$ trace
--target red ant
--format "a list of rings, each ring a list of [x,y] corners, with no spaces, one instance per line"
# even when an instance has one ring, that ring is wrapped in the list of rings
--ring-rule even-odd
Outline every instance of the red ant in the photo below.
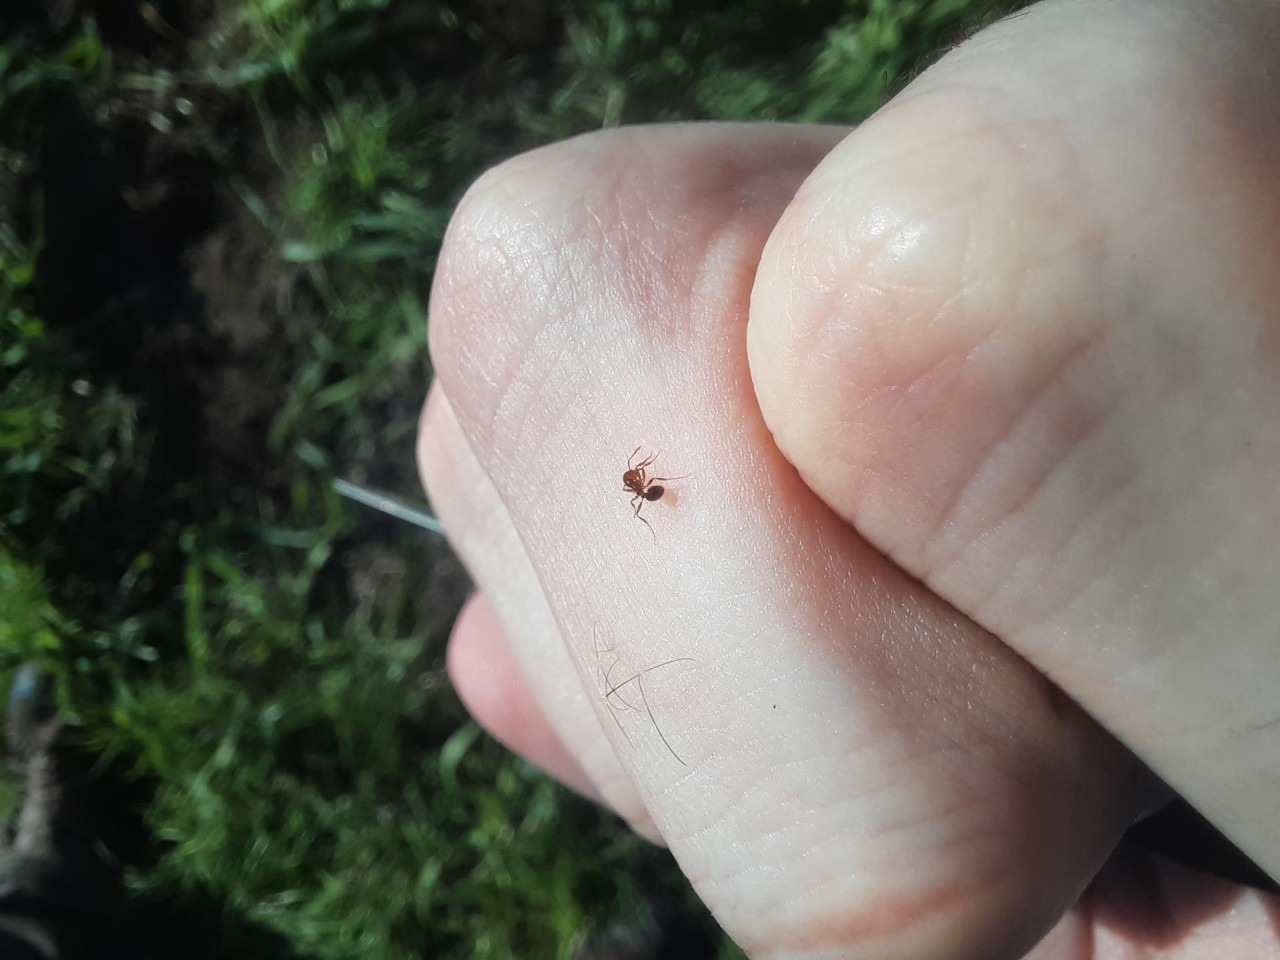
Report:
[[[637,447],[628,460],[628,468],[624,473],[622,479],[624,491],[632,494],[631,503],[634,508],[633,515],[648,527],[656,543],[656,535],[647,520],[639,514],[644,503],[658,501],[665,493],[664,483],[685,478],[689,475],[671,478],[648,476],[646,468],[653,464],[661,453],[654,454],[633,466],[632,463],[641,448]]]

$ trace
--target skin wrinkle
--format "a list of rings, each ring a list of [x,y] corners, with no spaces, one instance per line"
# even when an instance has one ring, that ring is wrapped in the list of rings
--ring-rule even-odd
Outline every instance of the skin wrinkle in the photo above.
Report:
[[[989,791],[992,776],[1003,776],[1014,786],[1024,788],[1056,779],[1057,775],[1049,758],[1044,752],[1027,750],[1007,757],[1009,745],[1016,742],[1011,729],[997,718],[995,728],[991,730],[992,720],[982,716],[980,743],[987,748],[983,752],[984,766],[980,786]],[[977,745],[964,743],[954,736],[947,736],[950,728],[942,728],[941,732],[946,736],[945,745],[956,758],[957,771],[963,777],[972,776],[967,766],[978,751]],[[959,718],[972,720],[973,709],[967,709],[961,712],[967,715]],[[1020,791],[1011,789],[1010,794],[1017,795]],[[938,753],[942,752],[944,746],[939,744]],[[974,702],[967,701],[966,708]]]
[[[612,247],[607,238],[611,235],[601,218],[588,203],[580,207],[589,217],[594,218],[595,231],[577,231],[578,242],[587,241],[590,259],[598,259],[606,254]],[[570,282],[572,277],[581,272],[572,268],[573,263],[584,262],[582,257],[567,257],[562,255],[554,258],[559,269],[554,277],[544,284],[549,301],[556,299],[555,290],[580,287],[580,282]],[[521,365],[527,363],[529,358],[539,356],[538,350],[525,346],[513,349],[522,357]],[[482,205],[482,201],[477,198],[481,193],[472,197],[471,202],[459,208],[469,213],[473,205]],[[515,176],[494,178],[499,185],[505,187],[508,181],[519,179]],[[612,196],[614,191],[588,191],[587,196]],[[534,256],[525,258],[542,264],[548,258]],[[506,389],[497,395],[501,398],[507,398],[511,391]],[[531,208],[533,202],[526,200],[522,202],[526,209]],[[593,235],[601,239],[592,244],[588,238]],[[519,371],[509,379],[519,382]],[[567,316],[559,326],[572,323]],[[646,285],[646,289],[653,287],[651,283]],[[486,178],[482,178],[481,184],[486,183]]]
[[[788,873],[795,865],[803,863],[830,846],[840,834],[856,835],[856,827],[849,826],[833,835],[813,836],[800,843],[787,842],[787,830],[780,829],[767,836],[758,836],[740,846],[751,848],[763,848],[764,854],[747,854],[738,858],[739,863],[727,869],[719,868],[714,876],[704,876],[699,880],[708,895],[719,898],[739,885],[744,876],[760,873],[763,865],[766,872]],[[843,885],[850,887],[856,886],[858,879],[867,877],[865,871],[861,873],[844,872],[839,875]],[[780,841],[783,848],[782,852],[774,852]],[[770,905],[775,907],[785,901],[776,900]]]
[[[858,413],[873,408],[881,394],[898,394],[885,419],[885,423],[892,423],[903,405],[912,398],[913,389],[942,365],[954,358],[944,353],[928,363],[924,369],[905,385],[884,384],[869,391],[858,391],[865,394],[852,408],[844,404],[838,409]],[[867,456],[856,465],[840,445],[833,445],[827,456],[828,461],[835,456],[842,456],[850,466],[875,463],[884,446],[894,431],[885,428],[877,432]],[[852,502],[859,502],[865,492],[866,486],[877,474],[873,467],[856,470],[851,491]],[[865,432],[865,424],[861,421],[855,421],[846,413],[840,413],[835,419],[835,429],[845,434],[857,430]],[[963,292],[947,300],[939,310],[944,311],[963,296]],[[859,285],[863,287],[869,286],[865,282]]]
[[[883,870],[877,870],[874,877],[867,873],[855,874],[829,872],[813,875],[813,890],[804,892],[783,891],[772,903],[769,913],[774,919],[773,925],[783,930],[803,925],[807,933],[828,925],[846,921],[852,916],[859,914],[869,919],[879,912],[881,904],[894,901],[907,902],[924,897],[928,893],[912,896],[904,890],[896,890]],[[868,898],[868,907],[849,912],[845,906],[846,894],[851,888],[873,889],[890,894],[886,896]],[[976,870],[970,876],[973,882],[968,895],[973,896],[980,885],[976,878],[984,874]],[[872,929],[865,936],[878,939],[893,931],[885,929]],[[934,889],[960,885],[958,881],[935,884]],[[824,901],[816,917],[812,917],[814,901]],[[842,938],[838,945],[846,947],[853,945]]]
[[[1072,608],[1080,605],[1093,606],[1089,596],[1095,589],[1111,590],[1118,571],[1124,570],[1127,566],[1119,556],[1105,556],[1095,573],[1077,587],[1061,606],[1061,613],[1054,611],[1049,616],[1053,620],[1072,617]],[[1155,660],[1168,657],[1171,651],[1166,645],[1162,650],[1148,647],[1147,656],[1127,668],[1132,671],[1148,669]],[[1157,518],[1149,518],[1139,522],[1133,529],[1130,540],[1134,539],[1145,530],[1150,528],[1157,522]],[[1137,605],[1146,605],[1139,590],[1136,586],[1128,591],[1133,598],[1132,602]],[[1113,651],[1116,647],[1113,643],[1099,647],[1099,653],[1105,654]],[[1123,674],[1114,674],[1113,679],[1117,681],[1123,679]],[[1122,699],[1117,695],[1112,695],[1115,702]]]
[[[745,188],[740,186],[748,157],[704,165],[698,169],[697,179],[685,188],[685,192],[696,197],[701,216],[696,220],[668,210],[661,214],[651,203],[639,203],[636,210],[621,206],[622,198],[638,195],[639,191],[617,191],[621,230],[630,237],[638,231],[632,225],[642,218],[648,225],[645,235],[663,239],[672,253],[645,246],[654,251],[651,260],[656,268],[645,272],[638,288],[647,293],[656,288],[664,289],[665,299],[684,304],[697,304],[698,298],[692,295],[707,274],[710,255],[725,236],[741,205],[735,198],[743,193],[764,194],[776,189],[780,171],[776,169],[763,176],[752,173]],[[652,308],[645,313],[646,322],[635,326],[653,355],[660,356],[677,348],[694,346],[704,326],[687,322],[686,309],[670,315]],[[806,140],[795,144],[795,163],[806,167],[812,155],[812,144]],[[758,260],[760,242],[753,240],[754,252],[739,251],[737,258],[746,270]],[[682,239],[677,254],[671,227],[673,219],[677,225],[698,222],[701,228],[692,231],[685,225],[677,232]],[[706,213],[710,208],[728,211],[715,218],[708,218]],[[719,286],[724,289],[726,278],[722,271],[715,271]],[[717,203],[715,197],[725,195],[723,202]],[[624,276],[631,276],[624,266]]]
[[[1009,574],[995,577],[966,604],[977,622],[991,624],[1005,636],[1029,641],[1038,628],[1047,628],[1060,619],[1061,612],[1069,607],[1088,586],[1104,580],[1110,571],[1095,568],[1084,584],[1076,584],[1068,591],[1058,590],[1061,596],[1046,607],[1042,606],[1033,616],[1025,613],[1019,621],[1009,621],[1008,602],[1005,594],[1009,591],[1009,578],[1026,564],[1041,569],[1047,558],[1066,556],[1069,552],[1068,545],[1090,521],[1102,527],[1101,513],[1136,485],[1137,477],[1133,475],[1121,480],[1090,515],[1089,521],[1076,527],[1067,527],[1054,546],[1030,556],[1016,556]],[[1061,656],[1054,656],[1054,645],[1050,643],[1036,650],[1035,663],[1061,683],[1076,667],[1076,651],[1068,649],[1060,651]],[[941,587],[948,581],[945,570],[925,580],[930,586]]]
[[[545,313],[538,322],[527,322],[523,325],[505,324],[501,327],[508,336],[524,334],[516,343],[508,342],[501,355],[517,360],[514,366],[504,364],[498,368],[507,372],[505,376],[489,379],[497,388],[491,393],[492,407],[487,418],[475,418],[469,425],[483,436],[492,436],[493,427],[503,419],[505,406],[523,380],[524,368],[538,355],[532,348],[554,323],[554,316]],[[436,299],[445,303],[468,302],[469,298],[456,289],[457,281],[453,273],[455,261],[468,259],[456,253],[442,265],[442,289]],[[485,350],[491,343],[475,346],[475,352],[464,352],[463,357],[467,360],[469,369],[482,370],[494,366],[486,361],[493,349]],[[473,235],[464,240],[456,238],[454,250],[466,250],[468,246],[487,249],[490,255],[499,255],[503,248],[502,243],[488,243]],[[484,281],[477,278],[470,282],[481,285],[485,294],[491,294]],[[467,419],[465,409],[459,413],[460,418]],[[509,266],[511,260],[503,255],[503,262]],[[554,299],[554,291],[547,293],[548,299]],[[431,352],[438,354],[442,352],[438,347]],[[438,324],[432,324],[432,330],[438,329]],[[486,327],[496,326],[490,322]],[[509,271],[518,275],[518,271]]]
[[[828,759],[833,762],[844,757],[834,754],[829,755],[823,754],[817,755],[807,754],[804,758],[797,757],[772,766],[772,776],[776,779],[786,779],[779,776],[792,767],[801,768],[807,763],[811,765],[814,760]],[[734,810],[746,795],[748,788],[743,789],[727,797],[724,804],[723,811]],[[719,826],[718,822],[704,827],[701,831],[686,835],[685,839],[694,842],[701,841],[703,833]],[[880,789],[887,791],[901,789],[901,784],[895,781],[884,784]],[[858,796],[864,799],[869,796],[874,796],[877,791],[868,792],[864,787]],[[853,802],[848,800],[840,800],[832,805]],[[770,836],[785,832],[781,830],[764,836]],[[821,807],[814,807],[810,809],[824,809]]]
[[[790,808],[793,814],[793,819],[811,819],[822,816],[831,812],[856,807],[856,801],[849,799],[838,800],[834,799],[829,803],[812,805],[797,808],[797,804],[784,798],[778,798],[778,802]],[[787,842],[789,835],[793,829],[790,825],[757,833],[753,838],[753,845],[767,846],[779,841]],[[859,824],[848,824],[831,833],[825,834],[818,842],[823,845],[830,844],[843,835],[860,835],[863,827]],[[813,846],[798,848],[792,856],[797,860],[807,859],[816,851]],[[775,869],[785,865],[769,859],[758,860],[744,866],[740,869],[756,869],[755,862],[765,862],[776,864]],[[719,882],[723,883],[731,878],[726,874]]]
[[[1001,445],[1018,423],[1019,412],[1015,411],[1011,422],[999,429],[992,431],[991,437],[985,441],[974,457],[971,466],[964,471],[968,479],[957,484],[955,496],[944,502],[941,514],[931,524],[923,539],[926,544],[945,529],[958,505],[970,489],[993,450]],[[991,340],[989,336],[982,339],[963,357],[946,356],[942,362],[931,366],[931,372],[944,365],[960,365],[962,375],[965,365],[971,362],[974,354]],[[920,429],[929,418],[929,410],[921,411],[913,428]],[[912,387],[920,386],[924,377],[912,381]],[[927,577],[927,567],[921,576]]]
[[[739,808],[748,795],[757,792],[758,786],[754,784],[743,784],[740,788],[726,792],[722,802],[719,816],[714,817],[710,823],[696,831],[682,835],[687,841],[695,843],[700,841],[713,830],[720,830],[725,813]],[[808,753],[791,757],[785,760],[769,762],[770,778],[776,782],[793,767],[801,767],[806,764],[812,764],[815,760],[835,759],[835,755]],[[749,742],[744,737],[743,746],[737,754],[745,753],[749,748],[745,745]],[[740,756],[734,755],[733,762],[740,762]]]
[[[1092,527],[1117,531],[1113,548],[1104,550],[1096,546],[1090,553],[1102,562],[1093,566],[1087,579],[1079,583],[1056,604],[1037,616],[1038,621],[1043,624],[1072,619],[1072,607],[1083,602],[1094,587],[1110,583],[1112,569],[1122,562],[1117,558],[1115,547],[1137,540],[1141,532],[1162,521],[1163,517],[1145,509],[1127,525],[1116,522],[1107,515],[1113,509],[1119,509],[1121,498],[1140,485],[1144,475],[1161,474],[1166,460],[1178,455],[1187,438],[1183,435],[1174,443],[1166,443],[1155,461],[1148,460],[1145,471],[1125,470],[1120,484],[1091,507],[1082,523],[1065,529],[1058,540],[1040,553],[1040,557],[1060,557],[1076,553],[1075,546]],[[1002,626],[1012,635],[1030,639],[1032,628],[1008,623],[1006,618],[994,616],[985,609],[997,599],[1007,603],[1000,595],[1007,587],[1007,577],[996,578],[996,589],[974,608],[976,618],[988,622],[1006,621]],[[1121,417],[1120,409],[1116,406],[1111,413],[1113,422]],[[1161,406],[1165,405],[1154,398],[1147,402]],[[1080,458],[1087,460],[1082,444]]]
[[[813,890],[781,896],[772,900],[764,915],[772,920],[770,925],[784,930],[788,927],[803,924],[807,929],[820,928],[824,922],[821,918],[824,912],[843,918],[847,915],[846,896],[826,906],[815,919],[813,907],[816,892],[834,886],[846,891],[869,888],[872,884],[882,889],[886,886],[886,873],[877,867],[873,875],[869,868],[855,874],[847,872],[820,874],[813,877]],[[783,873],[810,858],[825,846],[834,842],[838,837],[828,836],[814,839],[813,845],[799,847],[783,856],[781,860],[766,855],[762,862],[775,864],[770,871]],[[749,862],[730,875],[755,869]],[[994,877],[999,873],[993,868],[977,875]],[[850,825],[842,833],[856,835],[856,828]],[[874,905],[892,901],[891,897],[885,897]],[[978,884],[974,883],[970,889],[970,895],[975,894]],[[901,898],[905,893],[896,891],[895,896]]]
[[[1092,715],[1108,728],[1113,717],[1122,716],[1129,720],[1126,726],[1130,741],[1146,742],[1155,734],[1146,713],[1126,691],[1124,682],[1128,673],[1146,669],[1151,661],[1143,661],[1119,669],[1109,655],[1118,648],[1116,641],[1098,643],[1094,637],[1094,655],[1090,661],[1081,661],[1068,646],[1062,648],[1051,639],[1046,643],[1036,643],[1036,626],[1019,627],[1017,634],[1021,643],[1037,647],[1036,659],[1061,682],[1072,690],[1089,692],[1088,703],[1106,703],[1108,707],[1093,706]],[[1078,585],[1038,619],[1047,627],[1069,613],[1072,606],[1083,602],[1088,592],[1095,587],[1108,584],[1116,567],[1124,567],[1120,560],[1113,558],[1096,568],[1084,583]],[[1108,664],[1104,667],[1093,667],[1094,662]],[[1097,519],[1096,524],[1103,526],[1102,519]],[[1142,727],[1136,723],[1139,719],[1143,720]]]
[[[898,826],[878,824],[876,829],[877,845],[883,845],[883,840],[899,830],[908,830],[913,826],[919,826],[921,822],[917,816],[903,820]],[[965,802],[957,801],[958,807],[945,809],[936,815],[943,818],[955,810],[979,807],[981,803],[980,799],[975,795]],[[834,802],[828,806],[810,806],[805,809],[808,814],[820,813],[830,808],[837,808],[843,805],[855,805],[855,800],[846,799]],[[767,845],[767,841],[781,837],[786,833],[786,828],[756,835],[754,843]],[[855,823],[847,826],[844,831],[852,835],[860,834],[865,828],[863,825]],[[883,790],[897,792],[903,789],[901,784],[895,781],[884,785]],[[966,841],[961,835],[944,845],[944,849]],[[819,841],[824,846],[832,842],[837,835],[827,835]],[[769,858],[756,858],[756,862],[768,862]],[[806,857],[810,851],[806,848],[803,853]],[[862,795],[864,801],[867,795]]]
[[[543,324],[532,338],[532,348],[549,339],[556,342],[553,355],[547,358],[542,351],[531,348],[522,354],[519,362],[500,393],[492,418],[491,432],[496,436],[511,438],[506,442],[514,452],[510,460],[518,465],[523,458],[520,451],[530,448],[523,442],[531,421],[538,419],[529,414],[540,414],[543,408],[538,402],[568,352],[576,346],[571,337],[553,332],[553,327],[567,326],[549,321]],[[545,408],[562,411],[559,416],[568,408],[566,406]],[[541,445],[533,444],[533,450]]]
[[[947,556],[940,558],[936,556],[943,532],[977,485],[984,481],[983,468],[990,464],[992,455],[997,449],[1016,442],[1016,433],[1032,418],[1044,415],[1039,407],[1061,384],[1073,367],[1082,359],[1087,359],[1095,344],[1091,339],[1085,339],[1067,350],[1062,358],[1052,366],[1032,393],[1014,412],[1014,419],[993,444],[983,451],[977,466],[966,483],[957,488],[959,492],[949,503],[939,519],[922,539],[921,577],[926,581],[937,573],[963,561],[965,555],[973,551],[974,539],[952,546]],[[1065,447],[1055,449],[1054,457],[1035,473],[1027,487],[1004,509],[1004,517],[993,522],[984,522],[984,533],[995,533],[1002,526],[1013,521],[1024,508],[1034,501],[1037,495],[1062,466],[1109,418],[1109,411],[1104,411],[1092,418],[1083,420],[1076,431],[1065,438]]]
[[[805,358],[824,355],[819,346],[834,339],[829,328],[834,319],[843,313],[838,309],[847,301],[849,291],[834,279],[844,275],[844,260],[850,255],[845,251],[849,243],[840,244],[841,260],[837,262],[828,262],[827,268],[834,278],[829,282],[824,282],[820,276],[815,276],[814,281],[826,292],[824,308],[808,312],[807,321],[801,325],[792,325],[787,343],[792,358]],[[870,289],[883,297],[887,292],[877,285],[864,281],[860,286]],[[793,259],[796,270],[800,269],[799,259]],[[806,277],[804,282],[807,287],[811,281]],[[818,212],[811,215],[816,218]],[[888,241],[882,240],[881,245]]]
[[[989,116],[971,110],[966,116],[974,121],[973,126],[956,126],[939,133],[936,138],[912,137],[912,147],[897,150],[883,157],[874,157],[850,167],[839,168],[840,181],[855,179],[870,180],[872,174],[887,168],[898,169],[908,165],[909,161],[935,156],[940,153],[971,141],[987,142],[989,133],[999,124]],[[832,174],[820,168],[796,194],[795,202],[809,207],[811,197],[841,196]],[[896,116],[897,110],[881,110],[862,124],[850,137],[850,141],[867,139],[890,119]],[[945,102],[944,115],[950,123],[959,112],[957,99],[952,96],[953,88],[949,86],[938,98]],[[814,216],[826,216],[828,211],[816,203]],[[928,90],[915,98],[917,102],[928,99],[929,95]]]
[[[1052,365],[1046,373],[1035,378],[1040,382],[1030,395],[1013,409],[1009,420],[1000,429],[993,432],[991,439],[978,454],[971,469],[967,470],[968,479],[957,484],[954,495],[949,497],[938,516],[921,538],[919,546],[912,552],[922,554],[920,562],[910,564],[912,569],[920,569],[920,577],[927,580],[937,565],[947,566],[967,551],[973,541],[953,547],[950,557],[941,560],[929,559],[930,546],[937,544],[957,512],[968,500],[975,487],[982,479],[983,471],[995,450],[1009,444],[1020,426],[1034,413],[1039,401],[1053,390],[1083,350],[1086,355],[1091,345],[1091,335],[1086,335],[1084,339],[1067,349],[1062,359]],[[969,363],[977,351],[995,341],[1001,325],[1019,311],[1012,310],[1002,316],[960,362]],[[1053,473],[1051,466],[1041,478],[1041,482]],[[911,388],[922,380],[923,376],[912,381]],[[1016,504],[1009,512],[1017,512]],[[939,365],[930,365],[930,372]]]
[[[775,949],[766,954],[773,957],[786,950],[798,953],[847,948],[870,941],[888,939],[904,930],[911,930],[916,923],[927,918],[935,919],[973,898],[974,891],[985,888],[982,877],[970,877],[967,883],[955,882],[944,884],[910,897],[899,894],[893,897],[871,898],[858,909],[825,920],[802,917],[796,920],[792,929],[780,928],[774,936]],[[743,945],[749,954],[760,952],[748,941]]]
[[[960,361],[963,371],[971,369],[975,362],[975,356],[986,347],[991,347],[997,343],[1001,331],[1005,329],[1016,312],[1016,306],[1006,311],[995,311],[989,327],[981,334]],[[971,480],[981,466],[989,457],[992,451],[1017,423],[1018,412],[1014,412],[1013,423],[1007,423],[993,430],[991,442],[987,442],[976,458],[977,468],[969,471]],[[1014,269],[1010,273],[1012,280],[1012,288],[1007,296],[1011,306],[1020,300],[1019,294],[1026,286],[1026,271]],[[946,506],[941,520],[935,525],[935,529],[945,527],[956,506],[956,500]],[[960,484],[960,497],[964,496],[968,484]]]
[[[614,281],[621,289],[610,286],[602,290],[596,285],[596,292],[611,300],[616,314],[643,313],[655,286],[653,278],[664,273],[663,257],[654,244],[645,241],[624,211],[623,202],[626,178],[622,169],[605,168],[610,172],[607,182],[601,186],[585,190],[579,206],[582,214],[591,222],[592,230],[579,232],[585,237],[593,238],[586,241],[598,262],[615,264]],[[641,325],[627,324],[629,335],[644,337]],[[603,203],[609,209],[604,213],[597,211],[595,203]],[[643,256],[634,256],[636,247]]]
[[[1125,530],[1124,525],[1112,522],[1105,514],[1140,478],[1135,470],[1123,470],[1120,479],[1095,500],[1089,511],[1085,522],[1063,531],[1062,537],[1034,556],[1015,557],[1015,564],[1047,557],[1065,556],[1072,552],[1071,545],[1086,533],[1091,525],[1118,532]],[[990,588],[975,596],[968,605],[979,622],[999,624],[1007,636],[1023,636],[1035,626],[1046,624],[1057,618],[1059,610],[1071,600],[1069,596],[1046,612],[1035,614],[1035,620],[1013,623],[987,609],[998,601],[1003,603],[1002,594],[1009,586],[1011,571],[990,578]],[[1072,452],[1078,460],[1090,460],[1084,449],[1093,441],[1104,442],[1099,432],[1109,422],[1114,422],[1120,415],[1118,399],[1110,412],[1110,417],[1076,444]],[[1065,461],[1059,460],[1055,469],[1021,509],[1023,513],[1031,512],[1036,498],[1049,495],[1048,479],[1062,475]],[[930,572],[924,579],[932,585],[941,585],[950,581],[950,563]],[[971,546],[998,536],[1001,530],[1013,518],[1012,514],[984,532]],[[1103,458],[1114,462],[1115,456]]]

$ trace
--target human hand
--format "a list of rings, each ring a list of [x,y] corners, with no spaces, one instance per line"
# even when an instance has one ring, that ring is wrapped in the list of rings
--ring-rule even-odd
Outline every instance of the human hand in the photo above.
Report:
[[[1077,2],[1042,5],[968,41],[852,135],[831,128],[715,125],[634,128],[577,139],[517,158],[483,177],[460,206],[441,257],[430,318],[438,381],[424,415],[420,459],[434,503],[482,591],[455,628],[450,669],[471,710],[500,738],[667,845],[727,931],[754,957],[1019,957],[1246,958],[1280,957],[1280,907],[1274,899],[1130,853],[1107,862],[1123,830],[1162,795],[1141,757],[1275,875],[1280,869],[1277,583],[1280,579],[1280,274],[1270,264],[1280,246],[1280,121],[1269,57],[1280,47],[1280,18],[1262,2]],[[619,478],[636,444],[661,453],[661,474],[690,474],[644,510],[654,534],[634,519]]]

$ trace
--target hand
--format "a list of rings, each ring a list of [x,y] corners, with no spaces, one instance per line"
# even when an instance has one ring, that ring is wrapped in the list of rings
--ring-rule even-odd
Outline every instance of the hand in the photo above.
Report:
[[[1047,3],[983,33],[952,53],[857,131],[775,125],[691,125],[626,129],[577,139],[514,159],[479,180],[456,213],[438,268],[430,336],[439,379],[425,411],[419,455],[432,499],[482,590],[455,628],[450,670],[468,706],[499,738],[669,846],[718,919],[754,958],[934,958],[1250,958],[1280,957],[1280,901],[1129,852],[1111,856],[1123,830],[1164,795],[1148,764],[1273,874],[1280,872],[1280,642],[1280,269],[1279,14],[1264,0]],[[620,477],[638,444],[675,483],[636,520]]]

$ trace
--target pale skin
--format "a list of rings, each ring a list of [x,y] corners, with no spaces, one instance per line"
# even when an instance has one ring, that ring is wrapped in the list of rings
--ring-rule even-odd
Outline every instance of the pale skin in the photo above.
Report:
[[[1280,957],[1280,906],[1274,898],[1115,848],[1126,826],[1165,797],[1149,765],[1274,875],[1280,871],[1280,482],[1280,113],[1280,18],[1271,2],[1048,2],[965,43],[860,129],[703,125],[625,129],[569,141],[514,159],[481,178],[458,209],[442,254],[431,306],[431,348],[439,376],[424,417],[419,454],[432,500],[482,592],[460,617],[450,649],[451,674],[469,708],[502,740],[669,847],[717,918],[753,957],[1092,960],[1266,960]],[[645,509],[658,543],[636,522],[618,474],[637,443],[663,448],[682,474],[678,501]],[[693,660],[645,675],[645,697],[674,751],[632,710],[620,732],[599,685],[599,630],[633,673],[682,656]]]

